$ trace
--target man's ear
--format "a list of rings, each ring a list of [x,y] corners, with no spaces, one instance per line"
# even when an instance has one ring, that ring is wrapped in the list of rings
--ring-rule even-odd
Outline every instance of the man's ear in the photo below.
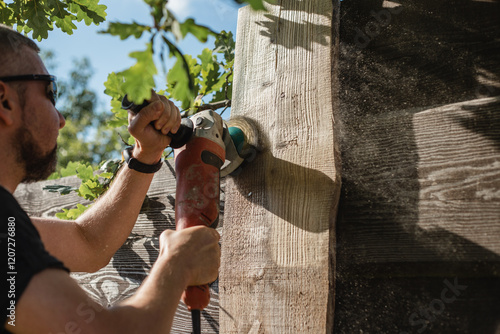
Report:
[[[0,123],[1,123],[7,126],[11,126],[14,122],[13,115],[13,107],[14,105],[13,100],[15,91],[9,86],[4,83],[5,82],[0,81]]]

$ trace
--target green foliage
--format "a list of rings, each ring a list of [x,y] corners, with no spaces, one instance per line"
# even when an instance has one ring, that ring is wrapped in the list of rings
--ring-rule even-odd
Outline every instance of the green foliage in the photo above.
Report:
[[[177,60],[167,73],[167,86],[164,94],[171,99],[181,103],[181,108],[189,110],[188,115],[195,113],[197,106],[204,102],[203,98],[208,97],[206,102],[211,103],[232,98],[232,88],[235,42],[231,32],[223,31],[216,36],[213,49],[205,48],[200,55],[194,57],[190,55],[185,55]],[[124,71],[117,73],[111,73],[105,83],[105,93],[112,98],[111,107],[114,117],[110,122],[112,126],[123,126],[128,124],[126,111],[121,108],[121,101],[126,93],[130,94],[136,83],[143,83],[152,78],[147,76],[147,72],[153,73],[156,68],[152,62],[151,54],[138,53],[138,62],[143,62],[142,71],[132,72]],[[186,84],[189,80],[193,82],[192,89]],[[145,85],[137,85],[138,89],[144,89]],[[133,95],[137,97],[141,93]],[[135,103],[142,103],[141,100]],[[145,76],[141,80],[140,76]],[[195,95],[199,98],[194,99]]]
[[[68,0],[64,1],[58,0],[17,0],[10,3],[0,0],[0,21],[5,24],[11,26],[17,25],[17,30],[26,34],[32,32],[33,38],[39,41],[48,37],[48,31],[53,31],[54,25],[70,36],[76,28],[75,21],[79,22],[83,20],[86,25],[94,24],[98,24],[105,21],[107,7],[99,3],[99,0]]]
[[[51,175],[51,179],[57,179],[61,177],[65,177],[75,175],[82,180],[79,188],[76,188],[64,185],[50,185],[43,188],[45,190],[52,192],[57,192],[63,195],[65,195],[75,191],[80,197],[93,201],[105,192],[109,186],[120,166],[120,163],[115,161],[111,161],[101,167],[96,169],[87,164],[79,162],[69,162],[67,166],[58,173]],[[56,216],[61,219],[77,219],[80,215],[92,205],[85,205],[77,204],[77,208],[71,209],[63,209],[63,213],[57,213]],[[99,171],[101,173],[95,173]]]
[[[81,204],[77,204],[77,208],[69,209],[61,209],[64,211],[61,213],[56,213],[55,216],[60,219],[67,220],[75,220],[81,215],[88,209],[89,209],[91,205],[87,205],[87,206]]]
[[[145,26],[134,22],[131,24],[125,24],[117,22],[110,22],[107,32],[108,33],[115,36],[119,36],[121,40],[124,40],[131,36],[133,36],[137,39],[141,37],[144,32],[150,32],[151,30],[150,26]]]
[[[118,75],[124,76],[125,80],[122,84],[122,90],[127,92],[129,99],[137,103],[142,103],[144,99],[151,99],[151,90],[155,85],[154,80],[154,76],[157,72],[157,70],[153,60],[152,44],[148,43],[146,51],[138,52],[132,52],[129,56],[137,60],[136,64],[126,70],[119,73]]]
[[[166,8],[167,0],[144,0],[150,7],[150,11],[153,21],[151,26],[135,23],[111,22],[107,30],[101,32],[126,39],[130,37],[141,38],[146,34],[149,41],[145,51],[130,53],[131,57],[136,59],[136,64],[127,70],[109,76],[105,92],[113,98],[112,110],[116,117],[117,124],[124,124],[125,114],[119,110],[122,97],[126,94],[134,103],[139,104],[150,97],[150,90],[156,86],[153,77],[157,72],[154,62],[154,54],[159,54],[159,58],[164,61],[166,55],[177,58],[175,63],[166,75],[168,84],[166,90],[170,98],[180,102],[182,109],[190,109],[190,113],[195,112],[196,105],[202,102],[200,97],[209,96],[214,97],[211,101],[231,98],[232,69],[234,57],[234,39],[230,32],[215,33],[207,27],[198,24],[191,17],[181,22]],[[190,34],[204,44],[210,36],[215,37],[215,46],[213,50],[205,49],[202,54],[195,57],[183,54],[172,39],[172,35],[177,42]],[[256,9],[264,9],[263,0],[239,0],[235,2],[242,3],[246,2]]]
[[[215,36],[215,32],[204,26],[198,24],[192,19],[188,19],[183,22],[178,21],[166,6],[167,0],[144,0],[150,7],[150,12],[153,19],[153,26],[146,26],[135,22],[131,23],[111,22],[108,27],[103,33],[119,36],[122,40],[131,37],[139,38],[148,33],[150,41],[147,45],[146,50],[131,53],[129,57],[136,58],[136,65],[115,75],[124,78],[119,82],[116,77],[112,78],[115,91],[122,91],[128,95],[129,99],[138,104],[151,97],[151,89],[156,86],[153,77],[157,72],[153,59],[154,52],[160,52],[160,58],[164,59],[165,54],[176,57],[178,62],[182,65],[182,69],[185,73],[175,83],[180,95],[186,100],[194,100],[195,90],[192,79],[189,74],[189,65],[182,53],[171,39],[172,34],[177,42],[190,34],[201,42],[205,43],[210,35]]]
[[[196,112],[196,106],[200,104],[204,96],[211,96],[210,103],[231,98],[234,56],[234,41],[231,32],[227,33],[223,31],[216,37],[214,49],[205,48],[200,55],[195,58],[189,55],[184,55],[184,61],[178,59],[172,68],[167,72],[167,81],[168,83],[166,91],[168,97],[173,100],[180,101],[182,109],[190,109],[188,115]],[[186,89],[186,85],[180,84],[187,79],[188,74],[194,83],[194,95],[199,97],[194,101],[191,92]],[[219,60],[217,54],[223,54],[225,59]],[[184,62],[188,64],[188,72],[185,71]]]

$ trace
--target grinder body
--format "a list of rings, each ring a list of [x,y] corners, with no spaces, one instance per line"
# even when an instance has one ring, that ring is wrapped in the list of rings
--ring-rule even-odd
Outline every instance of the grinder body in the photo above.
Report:
[[[187,143],[183,146],[174,150],[176,177],[177,181],[176,186],[175,217],[177,230],[200,225],[216,228],[218,222],[220,206],[220,171],[225,159],[225,148],[222,140],[224,127],[221,116],[211,110],[194,115],[191,119],[195,125],[193,134]],[[208,285],[190,287],[183,293],[183,301],[190,310],[202,310],[208,306],[210,298]]]

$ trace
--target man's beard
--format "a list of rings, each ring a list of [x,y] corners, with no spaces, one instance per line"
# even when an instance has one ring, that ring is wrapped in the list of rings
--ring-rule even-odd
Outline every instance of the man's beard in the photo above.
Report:
[[[45,154],[41,152],[40,148],[37,144],[31,132],[25,127],[18,129],[14,139],[18,154],[18,162],[24,165],[25,173],[22,183],[29,183],[44,180],[55,171],[57,163],[57,143],[51,152]]]

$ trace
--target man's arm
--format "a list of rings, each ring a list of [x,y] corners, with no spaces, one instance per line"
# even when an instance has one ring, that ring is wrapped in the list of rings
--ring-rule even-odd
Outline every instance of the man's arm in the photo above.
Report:
[[[48,251],[62,261],[72,271],[93,272],[105,266],[117,250],[123,244],[133,228],[148,189],[154,175],[141,173],[124,166],[113,182],[110,188],[91,208],[75,221],[65,221],[54,219],[31,218],[33,222],[39,231],[43,242]],[[178,110],[172,102],[153,93],[151,104],[146,107],[137,115],[129,115],[129,131],[136,139],[136,145],[134,149],[133,156],[140,161],[147,164],[153,164],[159,161],[163,151],[170,142],[170,138],[164,134],[170,131],[176,132],[180,125],[180,115]],[[154,128],[150,123],[154,121]]]
[[[129,169],[128,166],[123,166],[109,190],[91,208],[75,221],[68,221],[53,219],[32,218],[33,223],[39,231],[43,242],[47,250],[53,255],[59,259],[72,271],[94,272],[106,265],[117,250],[127,239],[135,223],[151,181],[154,174],[145,174]]]
[[[56,269],[46,269],[33,277],[16,306],[16,319],[15,326],[6,325],[6,328],[13,333],[92,333],[96,334],[161,333],[168,333],[172,325],[173,318],[181,295],[187,286],[205,284],[216,279],[220,256],[219,236],[216,231],[207,227],[194,227],[177,232],[165,230],[160,239],[160,254],[150,274],[134,296],[109,309],[105,309],[90,299],[85,293],[66,272]]]

